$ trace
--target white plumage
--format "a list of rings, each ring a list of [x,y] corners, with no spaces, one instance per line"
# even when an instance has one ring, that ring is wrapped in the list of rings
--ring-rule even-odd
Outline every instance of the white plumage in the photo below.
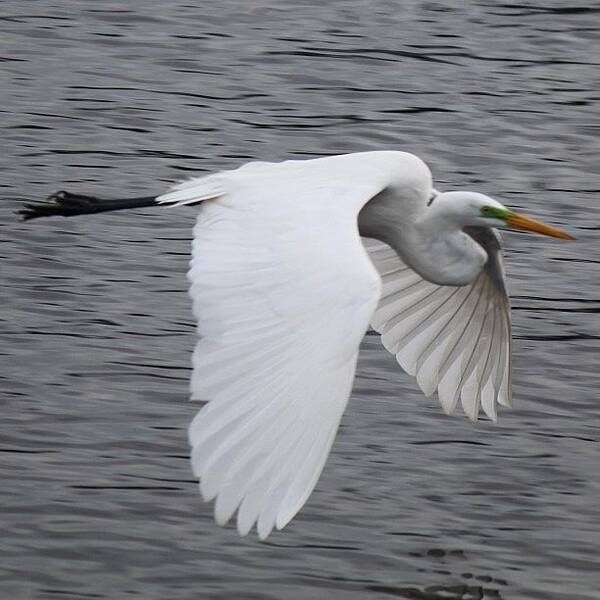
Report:
[[[274,526],[282,528],[305,503],[322,470],[351,390],[359,345],[380,296],[380,279],[363,248],[356,226],[356,216],[364,200],[378,191],[378,186],[355,186],[342,180],[329,187],[315,177],[306,181],[303,163],[248,167],[220,176],[225,194],[202,206],[194,232],[193,255],[189,277],[200,338],[193,357],[192,398],[211,401],[198,414],[190,428],[193,470],[200,479],[202,496],[209,501],[216,497],[215,518],[223,525],[238,507],[238,531],[244,536],[256,521],[260,538],[266,537]],[[267,187],[261,174],[267,170],[270,176]],[[199,195],[203,193],[202,179],[197,185]]]
[[[394,251],[384,244],[368,240],[366,247],[382,278],[383,288],[379,305],[371,320],[372,328],[382,334],[383,346],[393,354],[406,372],[416,377],[419,385],[427,397],[437,391],[445,413],[452,414],[460,397],[464,412],[471,420],[476,420],[481,406],[489,418],[496,421],[496,404],[511,405],[510,374],[511,325],[509,300],[504,287],[497,287],[489,272],[493,267],[503,274],[499,244],[496,254],[490,257],[487,266],[472,284],[464,286],[440,286],[426,281],[405,265]],[[488,250],[493,251],[488,241]]]
[[[193,356],[192,398],[210,402],[199,411],[189,430],[193,466],[204,498],[215,501],[215,519],[222,525],[237,511],[238,532],[244,536],[256,522],[259,536],[264,539],[273,529],[285,526],[307,500],[323,468],[351,390],[359,344],[370,322],[382,335],[384,345],[429,396],[437,387],[444,410],[451,414],[460,395],[464,411],[475,420],[481,404],[490,418],[496,419],[496,401],[509,405],[510,323],[506,291],[492,281],[484,269],[472,285],[461,287],[440,286],[429,282],[403,263],[395,250],[380,242],[361,240],[356,220],[365,203],[385,190],[397,188],[399,207],[415,221],[432,192],[430,171],[419,158],[401,152],[374,152],[306,161],[249,164],[239,169],[185,182],[157,199],[160,204],[202,204],[194,232],[193,255],[189,277],[200,339]]]

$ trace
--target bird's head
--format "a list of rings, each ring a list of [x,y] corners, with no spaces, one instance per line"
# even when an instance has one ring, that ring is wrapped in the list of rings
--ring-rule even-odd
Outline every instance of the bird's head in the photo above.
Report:
[[[514,212],[495,200],[480,193],[455,191],[442,193],[433,196],[432,207],[438,203],[438,210],[442,211],[450,219],[455,219],[462,226],[491,227],[505,227],[518,230],[535,232],[557,238],[569,240],[575,239],[572,235],[559,229]]]

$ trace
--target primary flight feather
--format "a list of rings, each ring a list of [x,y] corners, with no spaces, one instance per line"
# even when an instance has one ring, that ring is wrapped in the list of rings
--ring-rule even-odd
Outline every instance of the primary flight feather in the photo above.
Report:
[[[381,334],[383,343],[428,396],[437,391],[444,411],[451,414],[459,403],[472,420],[482,411],[496,421],[497,405],[511,405],[511,325],[498,226],[506,226],[571,240],[571,235],[513,212],[487,196],[471,192],[439,192],[433,188],[430,169],[417,157],[405,152],[379,151],[279,163],[250,163],[240,168],[186,181],[157,197],[110,201],[64,192],[51,196],[50,202],[27,205],[21,212],[25,219],[41,216],[83,214],[143,206],[196,206],[198,211],[189,276],[200,338],[193,354],[192,399],[207,401],[189,427],[192,465],[205,500],[215,500],[215,521],[224,525],[237,510],[237,529],[244,536],[256,525],[260,539],[285,526],[306,502],[322,471],[351,391],[360,341],[370,325]]]

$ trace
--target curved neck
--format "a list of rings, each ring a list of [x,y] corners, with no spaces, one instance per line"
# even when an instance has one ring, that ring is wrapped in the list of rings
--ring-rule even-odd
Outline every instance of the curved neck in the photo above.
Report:
[[[470,236],[460,229],[440,231],[432,234],[417,227],[408,230],[398,231],[396,237],[386,243],[393,247],[405,263],[425,279],[440,285],[460,286],[469,284],[476,279],[487,261],[487,254],[482,247],[473,240]]]
[[[437,210],[433,207],[406,215],[391,209],[389,199],[383,196],[374,198],[362,209],[358,220],[359,232],[363,236],[377,239],[391,246],[405,263],[426,280],[442,285],[460,286],[469,284],[479,275],[488,258],[484,249],[462,230],[463,225],[456,219],[449,218],[445,210]]]

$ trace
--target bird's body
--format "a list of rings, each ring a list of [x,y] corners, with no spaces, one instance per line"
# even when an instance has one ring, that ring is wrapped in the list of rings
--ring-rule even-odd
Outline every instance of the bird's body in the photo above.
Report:
[[[499,236],[493,227],[506,224],[564,238],[569,235],[515,214],[491,198],[470,192],[439,192],[433,188],[430,170],[418,157],[407,153],[383,151],[279,163],[250,163],[240,168],[186,181],[147,204],[199,206],[189,278],[200,339],[193,355],[192,398],[208,401],[192,422],[189,432],[193,468],[205,499],[215,499],[215,518],[222,525],[237,511],[238,532],[245,535],[256,522],[260,538],[286,525],[306,501],[321,473],[351,391],[360,341],[369,325],[381,333],[383,342],[428,396],[437,389],[444,410],[450,414],[460,401],[468,417],[476,419],[481,408],[495,421],[497,404],[510,405],[510,312],[504,277]],[[48,204],[26,208],[25,218],[53,214]],[[67,213],[60,212],[61,200],[55,197],[54,214],[76,214],[73,196]],[[91,203],[79,212],[97,212],[104,209]]]

